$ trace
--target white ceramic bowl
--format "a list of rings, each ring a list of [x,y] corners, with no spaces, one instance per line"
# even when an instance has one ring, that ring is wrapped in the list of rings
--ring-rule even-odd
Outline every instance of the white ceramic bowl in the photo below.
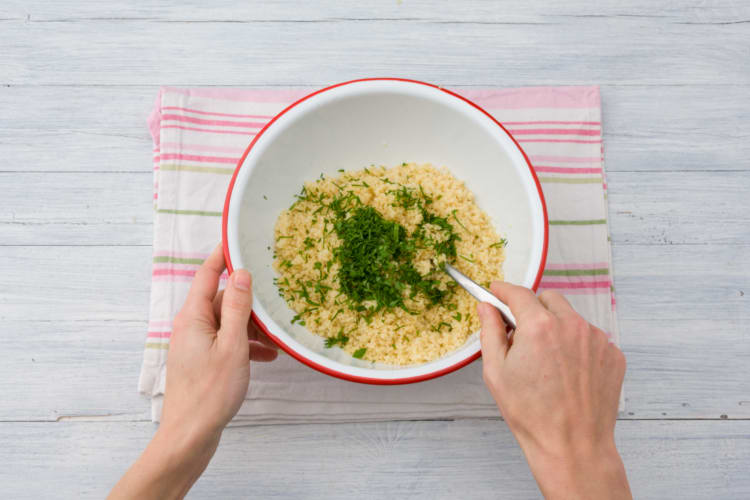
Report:
[[[285,351],[300,361],[327,374],[351,381],[379,384],[411,383],[433,378],[453,371],[478,358],[480,354],[478,332],[474,333],[462,347],[433,362],[405,367],[384,366],[356,359],[337,348],[325,349],[322,338],[311,333],[302,326],[290,324],[294,313],[280,296],[273,282],[272,253],[275,222],[281,211],[289,207],[304,181],[315,179],[322,173],[337,175],[337,169],[360,169],[371,164],[393,166],[406,161],[445,166],[475,194],[477,203],[489,216],[499,234],[509,240],[503,272],[507,281],[536,289],[542,274],[547,252],[548,227],[544,198],[537,179],[524,152],[507,131],[484,110],[456,94],[426,83],[399,79],[368,79],[342,83],[315,92],[286,108],[255,136],[240,160],[228,190],[223,216],[223,245],[228,269],[245,268],[253,274],[254,306],[253,320]]]

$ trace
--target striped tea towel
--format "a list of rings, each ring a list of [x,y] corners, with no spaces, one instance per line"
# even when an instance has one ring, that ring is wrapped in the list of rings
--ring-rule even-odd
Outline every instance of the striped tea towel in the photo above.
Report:
[[[310,90],[246,90],[162,88],[148,123],[154,140],[154,189],[155,219],[150,320],[138,390],[152,399],[152,419],[159,420],[165,383],[165,367],[173,318],[181,306],[197,267],[220,240],[221,211],[230,177],[239,158],[255,133],[286,105],[307,94]],[[583,316],[618,340],[607,221],[606,183],[604,177],[599,87],[553,87],[541,88],[462,90],[457,91],[487,110],[508,128],[526,151],[541,181],[549,210],[550,238],[548,261],[540,288],[560,290]],[[272,364],[254,364],[249,393],[236,419],[259,422],[316,422],[497,416],[496,406],[482,383],[479,361],[439,379],[406,386],[369,386],[343,381],[319,373],[283,354]]]

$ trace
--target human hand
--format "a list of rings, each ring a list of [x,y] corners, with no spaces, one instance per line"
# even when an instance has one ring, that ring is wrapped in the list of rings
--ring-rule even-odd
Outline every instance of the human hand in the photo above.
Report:
[[[520,444],[543,494],[549,498],[631,498],[623,464],[615,447],[614,432],[620,393],[625,371],[625,359],[621,351],[610,342],[603,331],[591,325],[578,315],[563,296],[547,290],[537,297],[528,289],[506,283],[494,282],[491,288],[493,293],[510,307],[517,321],[517,329],[509,342],[506,336],[506,328],[498,311],[487,303],[479,304],[478,310],[482,326],[481,337],[484,379],[506,422]]]
[[[252,305],[251,275],[244,269],[235,270],[228,281],[226,290],[217,293],[220,276],[226,267],[220,245],[212,253],[197,272],[185,303],[174,320],[167,362],[167,376],[161,427],[168,429],[191,429],[196,437],[217,435],[238,411],[247,392],[250,374],[250,360],[271,361],[277,357],[276,346],[249,321]]]
[[[182,498],[204,470],[216,450],[223,428],[238,411],[247,392],[250,375],[250,361],[271,361],[277,357],[276,346],[249,321],[252,307],[251,275],[245,270],[235,270],[223,292],[217,292],[220,276],[225,267],[220,245],[212,253],[197,272],[185,303],[174,320],[167,363],[167,377],[161,423],[159,429],[142,455],[112,490],[109,498]]]

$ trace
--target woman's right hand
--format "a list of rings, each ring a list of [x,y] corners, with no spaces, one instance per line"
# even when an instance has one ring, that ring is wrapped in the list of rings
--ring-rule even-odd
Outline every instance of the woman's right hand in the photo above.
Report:
[[[494,282],[491,288],[493,293],[510,307],[517,321],[517,328],[510,342],[506,336],[506,328],[498,311],[487,303],[479,304],[478,310],[482,326],[481,337],[484,379],[506,422],[520,444],[543,494],[548,498],[631,498],[624,466],[615,446],[614,430],[625,369],[625,359],[618,347],[611,343],[604,332],[585,321],[559,293],[544,291],[538,298],[528,289],[506,283]]]

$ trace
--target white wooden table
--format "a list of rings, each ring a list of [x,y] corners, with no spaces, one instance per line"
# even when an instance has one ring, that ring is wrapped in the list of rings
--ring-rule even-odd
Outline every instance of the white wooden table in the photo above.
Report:
[[[750,4],[744,1],[672,0],[535,1],[515,2],[385,0],[358,7],[354,2],[171,2],[133,2],[116,7],[107,2],[0,1],[0,440],[0,496],[5,498],[102,497],[155,431],[136,385],[147,318],[152,229],[151,188],[151,143],[144,123],[159,86],[317,86],[363,76],[403,76],[439,83],[448,87],[601,84],[615,274],[623,349],[628,357],[627,410],[616,431],[635,495],[641,498],[750,498],[750,69]],[[253,426],[228,429],[213,462],[192,492],[193,497],[374,498],[523,498],[539,494],[511,435],[500,419],[337,425]]]

